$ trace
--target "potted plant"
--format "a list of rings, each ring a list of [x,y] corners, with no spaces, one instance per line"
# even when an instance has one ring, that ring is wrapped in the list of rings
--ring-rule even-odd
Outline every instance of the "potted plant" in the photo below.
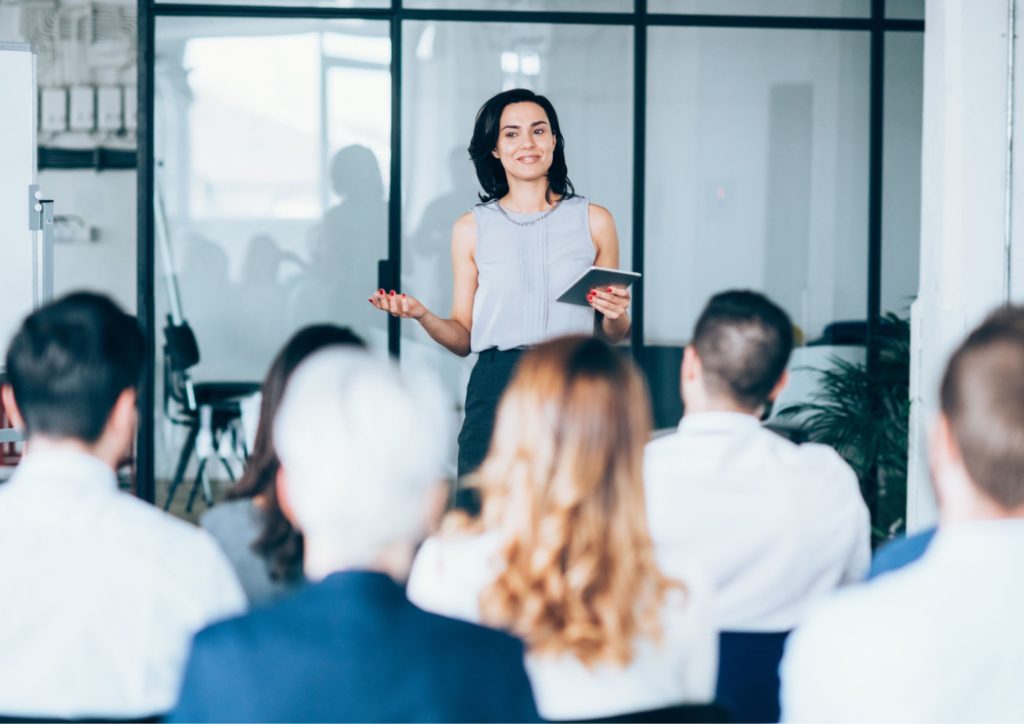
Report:
[[[833,357],[829,369],[818,370],[819,388],[811,397],[811,402],[790,405],[778,412],[779,417],[799,419],[802,431],[810,441],[826,444],[837,450],[856,472],[864,498],[871,512],[872,541],[876,545],[902,532],[905,525],[909,409],[910,321],[888,313],[878,320],[876,327],[878,358],[872,370],[867,364]]]

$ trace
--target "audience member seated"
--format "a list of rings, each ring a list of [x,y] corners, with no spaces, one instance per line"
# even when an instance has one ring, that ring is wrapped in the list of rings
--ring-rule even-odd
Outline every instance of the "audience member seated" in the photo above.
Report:
[[[335,345],[364,347],[363,342],[347,328],[324,324],[305,327],[293,335],[272,362],[261,389],[260,416],[252,452],[243,477],[227,496],[227,501],[216,506],[203,515],[200,523],[220,544],[234,567],[251,604],[259,604],[278,599],[302,581],[302,538],[283,513],[276,495],[275,480],[280,466],[273,440],[273,421],[288,379],[301,362],[320,349]]]
[[[1024,713],[1024,630],[1020,626],[1024,584],[1020,563],[1024,558],[1024,307],[997,311],[967,338],[950,359],[941,385],[941,411],[931,437],[930,456],[940,515],[938,532],[922,558],[913,565],[836,596],[814,611],[790,640],[783,664],[783,716],[794,721],[1019,721]]]
[[[8,484],[0,487],[0,574],[6,582],[0,619],[0,714],[10,717],[139,718],[167,712],[175,701],[190,639],[195,632],[216,619],[244,611],[245,597],[225,557],[207,534],[119,490],[114,470],[131,450],[136,416],[136,386],[144,367],[145,343],[136,321],[103,296],[81,293],[65,297],[27,317],[8,348],[6,366],[9,383],[2,388],[4,406],[27,435],[27,452]]]
[[[937,529],[932,527],[911,535],[899,538],[888,542],[877,550],[872,559],[868,580],[873,579],[880,575],[900,569],[916,561],[922,557],[933,539]]]
[[[717,650],[716,635],[711,618],[708,582],[680,566],[678,582],[665,578],[656,565],[645,514],[642,475],[643,446],[649,436],[650,414],[645,387],[634,366],[601,340],[573,336],[542,344],[525,355],[499,406],[492,446],[476,480],[483,497],[482,519],[470,523],[455,514],[446,521],[447,533],[423,543],[409,581],[409,598],[425,609],[512,631],[528,644],[527,666],[540,713],[548,720],[592,719],[664,708],[685,702],[707,702],[713,698]]]
[[[748,291],[730,291],[713,296],[697,320],[691,344],[685,349],[681,375],[684,415],[677,432],[647,444],[645,477],[650,525],[660,564],[668,575],[676,575],[680,566],[695,556],[715,584],[715,621],[721,630],[737,632],[785,632],[799,623],[809,602],[844,583],[862,580],[870,563],[869,516],[854,473],[833,449],[815,444],[797,445],[762,427],[758,419],[767,403],[775,398],[786,382],[785,368],[792,348],[792,324],[785,312],[763,295]]]
[[[274,426],[275,445],[281,462],[276,485],[281,508],[304,537],[303,566],[308,585],[284,600],[201,632],[195,640],[178,708],[170,718],[179,721],[527,721],[537,719],[519,640],[505,634],[421,611],[408,601],[402,588],[416,545],[430,520],[444,505],[446,487],[438,482],[447,443],[445,407],[436,381],[403,377],[394,366],[355,349],[325,349],[299,365],[288,384]]]

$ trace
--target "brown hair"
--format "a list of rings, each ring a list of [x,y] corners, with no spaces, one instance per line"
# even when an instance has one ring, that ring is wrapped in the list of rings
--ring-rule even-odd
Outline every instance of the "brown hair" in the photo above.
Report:
[[[970,478],[994,502],[1008,511],[1024,504],[1024,307],[1007,307],[994,312],[958,347],[948,363],[941,386],[941,405]]]
[[[524,355],[501,402],[490,449],[477,478],[483,492],[482,526],[500,535],[502,572],[479,599],[484,620],[493,625],[509,629],[524,639],[533,654],[572,654],[587,665],[609,662],[625,665],[632,659],[634,639],[638,634],[661,639],[660,608],[664,594],[673,584],[658,571],[647,524],[642,477],[643,451],[651,427],[647,388],[633,365],[607,344],[591,337],[567,337],[541,345]]]
[[[724,395],[746,409],[755,410],[764,404],[785,370],[794,343],[792,323],[785,311],[761,293],[747,290],[732,290],[715,294],[708,302],[695,325],[692,343],[701,361],[708,391],[716,395]]]
[[[275,481],[280,464],[273,442],[273,421],[283,396],[288,379],[301,362],[314,353],[328,346],[341,345],[364,347],[363,341],[349,329],[327,324],[308,326],[296,332],[274,358],[261,388],[262,396],[260,416],[252,452],[244,473],[237,485],[227,495],[227,499],[261,498],[265,503],[262,509],[264,527],[252,545],[253,550],[267,559],[271,579],[277,581],[291,581],[300,578],[303,552],[303,539],[301,533],[294,528],[282,512],[277,496]]]

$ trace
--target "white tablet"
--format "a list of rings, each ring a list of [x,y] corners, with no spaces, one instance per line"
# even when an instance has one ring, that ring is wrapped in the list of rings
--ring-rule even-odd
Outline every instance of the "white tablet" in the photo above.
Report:
[[[556,300],[560,302],[585,306],[590,306],[586,298],[591,289],[612,286],[621,286],[628,287],[641,277],[640,273],[601,267],[591,266],[564,290]]]

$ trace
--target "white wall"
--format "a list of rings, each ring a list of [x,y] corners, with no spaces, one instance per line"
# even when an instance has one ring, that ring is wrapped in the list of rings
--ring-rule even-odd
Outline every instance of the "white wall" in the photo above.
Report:
[[[21,316],[31,309],[33,301],[33,259],[32,234],[29,230],[28,187],[34,181],[35,169],[33,155],[34,145],[32,101],[34,81],[34,57],[24,46],[0,43],[0,96],[8,106],[0,115],[0,367],[2,367],[8,341],[20,323]]]
[[[698,314],[710,295],[731,287],[762,289],[778,300],[809,339],[818,336],[830,321],[865,318],[867,283],[867,202],[869,39],[866,33],[766,29],[658,28],[651,29],[647,119],[646,334],[648,344],[685,344]]]
[[[38,182],[45,197],[54,199],[54,212],[57,217],[71,215],[80,218],[84,225],[95,229],[96,241],[56,244],[54,256],[54,291],[57,296],[75,289],[89,289],[108,293],[130,311],[135,311],[136,283],[136,176],[135,171],[43,170],[38,173]],[[123,83],[134,77],[135,57],[133,35],[126,30],[123,37],[97,39],[94,47],[71,43],[64,45],[40,42],[37,74],[40,86],[76,83]],[[5,3],[0,0],[0,41],[30,42],[37,39],[25,36],[23,19],[28,3]],[[39,136],[39,142],[57,146],[76,144],[80,147],[102,140],[106,145],[124,145],[128,137],[104,139],[65,134]],[[53,9],[54,14],[61,8],[77,12],[81,3],[58,2]],[[107,4],[132,5],[131,0],[106,0]],[[40,27],[24,16],[36,33]],[[31,6],[31,13],[43,12],[38,6]]]
[[[948,356],[957,343],[991,310],[1003,302],[1006,145],[1007,3],[995,0],[950,0],[928,3],[926,17],[922,173],[920,293],[912,311],[913,337],[911,380],[912,409],[908,493],[908,529],[913,531],[934,523],[937,513],[927,468],[927,433],[938,407],[938,387]],[[1022,276],[1020,214],[1024,213],[1022,165],[1019,157],[1014,166],[1014,278]],[[1014,93],[1020,127],[1020,112],[1024,105],[1024,77],[1018,64]],[[1010,297],[1015,302],[1024,298],[1024,284],[1017,282]],[[1019,156],[1022,141],[1019,132],[1014,142]],[[1018,36],[1017,63],[1024,62]]]
[[[87,289],[103,292],[111,296],[129,312],[134,313],[136,306],[136,177],[135,171],[45,170],[38,173],[40,187],[47,196],[55,200],[55,214],[78,216],[94,230],[95,240],[56,244],[54,254],[54,291],[57,296],[73,290]]]

